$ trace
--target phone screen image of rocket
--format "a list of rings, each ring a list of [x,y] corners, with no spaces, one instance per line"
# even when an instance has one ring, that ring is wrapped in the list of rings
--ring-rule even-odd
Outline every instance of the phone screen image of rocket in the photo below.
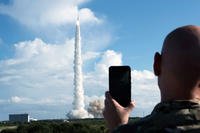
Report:
[[[130,104],[131,100],[131,76],[130,67],[128,66],[111,66],[109,69],[109,91],[113,99],[115,99],[118,103],[124,107],[126,107]]]

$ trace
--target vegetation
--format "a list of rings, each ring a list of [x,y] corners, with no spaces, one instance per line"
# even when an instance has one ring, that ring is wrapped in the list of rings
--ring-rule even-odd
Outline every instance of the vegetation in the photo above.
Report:
[[[40,121],[28,123],[19,124],[21,123],[15,124],[17,127],[18,128],[6,129],[2,130],[2,132],[0,133],[107,133],[108,131],[108,130],[105,125],[105,123],[103,119],[82,119],[78,120],[71,120],[66,122],[59,120],[50,120]],[[131,119],[131,121],[134,121],[140,119],[138,118]],[[2,126],[1,124],[0,126]]]

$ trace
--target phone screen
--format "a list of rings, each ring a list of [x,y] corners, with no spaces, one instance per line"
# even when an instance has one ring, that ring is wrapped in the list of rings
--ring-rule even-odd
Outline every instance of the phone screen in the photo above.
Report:
[[[109,91],[112,97],[113,98],[121,105],[124,107],[126,107],[130,104],[131,100],[131,71],[129,66],[113,66],[109,67]]]

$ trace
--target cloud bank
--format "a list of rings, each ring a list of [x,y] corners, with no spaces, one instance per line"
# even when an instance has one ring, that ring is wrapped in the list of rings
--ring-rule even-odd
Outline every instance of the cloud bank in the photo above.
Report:
[[[7,5],[0,4],[0,13],[3,14],[7,15],[12,17],[21,23],[29,27],[49,27],[49,25],[58,26],[71,23],[75,23],[77,17],[78,12],[82,23],[99,23],[103,20],[101,20],[94,15],[93,11],[92,11],[88,8],[81,8],[79,9],[78,7],[88,2],[88,0],[61,0],[57,1],[53,0],[33,0],[35,1],[29,0],[13,0],[11,4]]]
[[[61,0],[57,1],[53,0],[13,0],[8,5],[0,4],[0,14],[9,16],[18,22],[23,26],[32,30],[37,38],[30,40],[20,41],[13,45],[14,49],[14,56],[0,61],[0,120],[8,119],[8,113],[22,113],[26,112],[35,118],[43,119],[48,118],[65,118],[66,113],[72,108],[73,94],[73,60],[74,54],[74,25],[78,12],[79,12],[81,23],[82,35],[84,71],[84,88],[86,97],[85,101],[90,111],[96,113],[95,115],[100,116],[99,112],[103,106],[104,91],[108,90],[108,67],[111,65],[123,65],[123,57],[122,53],[111,50],[105,50],[112,40],[113,36],[108,27],[106,27],[105,19],[96,16],[95,12],[88,8],[82,7],[90,0]],[[132,70],[132,99],[135,99],[137,104],[136,108],[132,115],[139,116],[142,114],[147,114],[159,100],[159,92],[156,83],[156,79],[152,72],[148,70]],[[1,38],[0,40],[0,47],[1,45]]]
[[[0,92],[1,101],[0,99],[0,105],[8,104],[7,109],[15,105],[22,105],[27,106],[29,105],[37,107],[42,105],[43,107],[48,106],[44,109],[47,114],[52,110],[46,110],[50,108],[48,107],[63,106],[62,108],[57,108],[57,112],[67,112],[67,110],[70,110],[70,106],[67,107],[67,105],[71,105],[73,100],[73,60],[74,40],[68,40],[63,44],[47,44],[42,40],[38,38],[32,41],[25,41],[15,44],[15,56],[9,59],[0,61]],[[93,52],[90,52],[83,54],[84,59],[84,66],[88,62],[95,59],[97,63],[94,63],[93,70],[89,71],[84,71],[84,86],[86,98],[86,104],[94,105],[96,106],[98,102],[98,97],[103,97],[104,93],[108,88],[108,67],[111,65],[122,65],[122,54],[111,50],[106,51],[97,53]],[[132,70],[132,98],[136,100],[138,108],[152,108],[155,103],[159,101],[158,96],[159,98],[158,90],[156,90],[156,79],[152,72],[147,70],[142,71]],[[36,115],[30,110],[22,110],[25,112],[31,112],[31,114]],[[42,109],[37,108],[37,113]],[[92,99],[97,101],[92,103]],[[94,110],[91,106],[90,110]]]
[[[81,28],[83,39],[84,49],[90,48],[90,49],[94,50],[105,48],[109,44],[112,39],[111,29],[107,25],[107,21],[103,17],[95,15],[97,14],[89,8],[86,7],[86,4],[91,0],[61,0],[57,1],[53,0],[33,0],[35,1],[29,0],[11,0],[10,4],[4,4],[0,3],[0,15],[6,15],[10,17],[12,21],[24,27],[28,32],[32,32],[34,36],[42,39],[48,42],[57,43],[63,43],[67,38],[71,39],[74,35],[75,22],[79,13],[80,24],[81,22]]]

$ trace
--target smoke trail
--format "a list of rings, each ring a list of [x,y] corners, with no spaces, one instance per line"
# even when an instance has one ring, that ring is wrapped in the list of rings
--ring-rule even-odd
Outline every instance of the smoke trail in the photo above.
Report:
[[[81,49],[81,42],[80,31],[80,27],[79,20],[77,20],[76,27],[75,43],[74,60],[74,88],[75,86],[74,91],[74,100],[73,104],[74,106],[74,110],[77,110],[84,109],[84,93],[83,88],[82,71],[82,66]]]
[[[82,66],[81,49],[81,41],[80,30],[80,26],[79,19],[77,19],[76,27],[75,42],[74,60],[74,97],[73,106],[73,110],[71,111],[67,114],[68,118],[73,119],[85,118],[89,118],[93,117],[92,115],[88,113],[85,109],[84,98],[83,82],[82,75]]]

